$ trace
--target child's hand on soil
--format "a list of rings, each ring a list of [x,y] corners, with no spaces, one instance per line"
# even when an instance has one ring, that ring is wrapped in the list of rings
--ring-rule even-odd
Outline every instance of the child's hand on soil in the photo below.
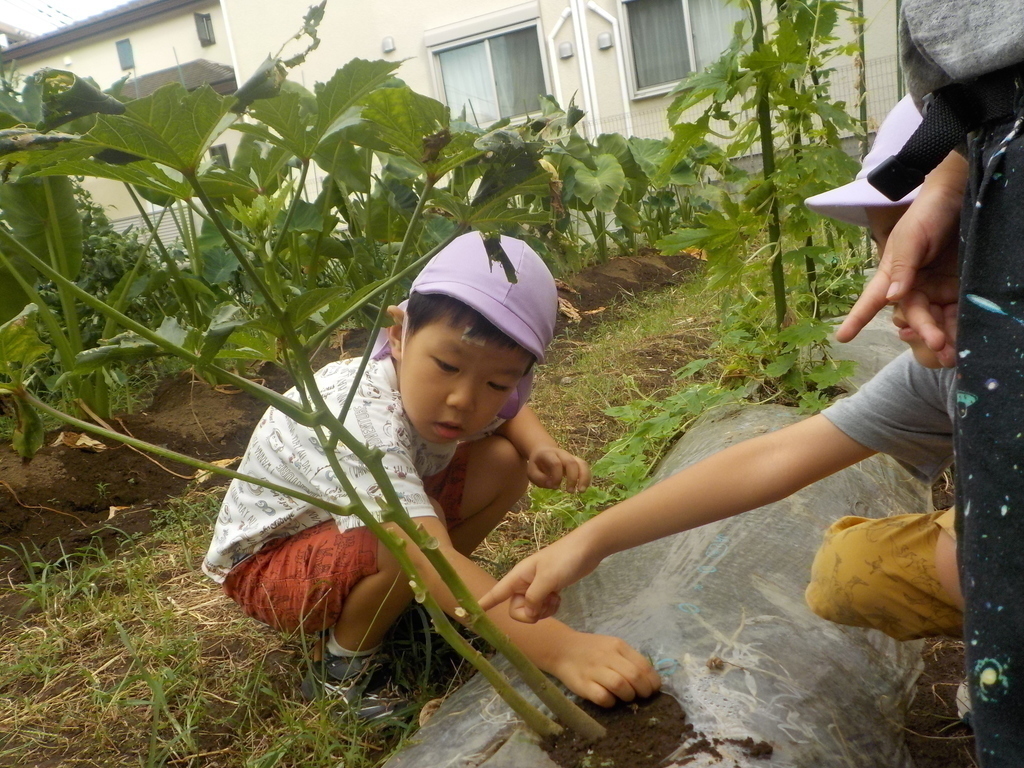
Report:
[[[649,696],[661,688],[661,679],[647,659],[620,638],[579,632],[575,632],[570,643],[562,643],[558,657],[546,669],[563,682],[571,691],[604,707],[613,706],[617,698],[628,701]]]
[[[545,446],[534,450],[528,458],[527,474],[531,482],[540,487],[553,489],[561,487],[564,479],[564,489],[568,492],[581,492],[590,486],[591,476],[589,465],[583,460],[557,447]]]

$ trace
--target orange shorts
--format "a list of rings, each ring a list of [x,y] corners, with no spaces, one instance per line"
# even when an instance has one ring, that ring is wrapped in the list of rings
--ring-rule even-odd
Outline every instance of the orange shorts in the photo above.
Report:
[[[309,635],[320,633],[338,622],[346,598],[358,581],[377,572],[377,538],[368,528],[359,527],[341,531],[334,520],[328,520],[292,536],[272,541],[231,569],[223,584],[224,593],[237,603],[247,615],[276,629],[287,632],[301,631]],[[457,450],[452,460],[444,470],[423,480],[426,493],[442,507],[449,530],[461,523],[460,509],[465,483],[468,452],[464,443]]]

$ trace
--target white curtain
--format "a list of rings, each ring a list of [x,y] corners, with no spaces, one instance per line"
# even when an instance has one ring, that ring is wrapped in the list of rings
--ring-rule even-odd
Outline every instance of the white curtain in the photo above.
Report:
[[[489,42],[499,107],[501,117],[512,117],[540,111],[538,96],[546,92],[543,70],[536,27],[529,27],[492,38]]]
[[[638,89],[676,81],[686,76],[690,71],[689,46],[682,0],[633,0],[626,5]]]
[[[483,126],[495,121],[499,118],[498,102],[487,56],[486,41],[476,43],[438,53],[447,104],[454,116],[459,116],[465,108],[466,121]]]
[[[741,6],[731,3],[727,4],[724,0],[688,0],[697,69],[702,69],[715,61],[730,44],[736,23],[745,19],[745,13]]]

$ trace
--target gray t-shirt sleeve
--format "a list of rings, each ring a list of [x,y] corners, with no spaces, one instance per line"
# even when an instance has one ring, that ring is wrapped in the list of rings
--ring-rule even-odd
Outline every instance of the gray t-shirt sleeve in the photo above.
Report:
[[[955,369],[932,370],[919,365],[908,350],[887,365],[856,393],[835,403],[821,414],[855,441],[873,450],[893,456],[918,479],[931,484],[952,462],[953,416],[955,412]]]

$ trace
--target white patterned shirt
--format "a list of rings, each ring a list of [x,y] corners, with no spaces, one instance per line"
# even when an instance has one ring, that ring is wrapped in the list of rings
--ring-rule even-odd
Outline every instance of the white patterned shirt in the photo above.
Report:
[[[457,443],[431,443],[421,438],[406,417],[392,359],[369,361],[345,421],[345,427],[364,444],[384,451],[383,464],[408,514],[412,517],[436,516],[421,480],[447,467],[456,449]],[[334,515],[308,503],[262,487],[235,479],[231,482],[216,523],[213,538],[201,568],[215,581],[222,582],[231,568],[274,539],[293,535],[333,517],[342,531],[363,525],[358,517]],[[349,500],[329,463],[325,450],[313,430],[299,424],[271,407],[257,424],[239,468],[239,472],[345,506]],[[339,414],[359,366],[359,358],[327,364],[315,376],[326,404],[335,415]],[[340,443],[335,452],[363,504],[378,520],[382,519],[384,496],[367,468]],[[494,431],[504,421],[498,418],[473,440]],[[284,395],[298,402],[299,396],[294,388]]]

